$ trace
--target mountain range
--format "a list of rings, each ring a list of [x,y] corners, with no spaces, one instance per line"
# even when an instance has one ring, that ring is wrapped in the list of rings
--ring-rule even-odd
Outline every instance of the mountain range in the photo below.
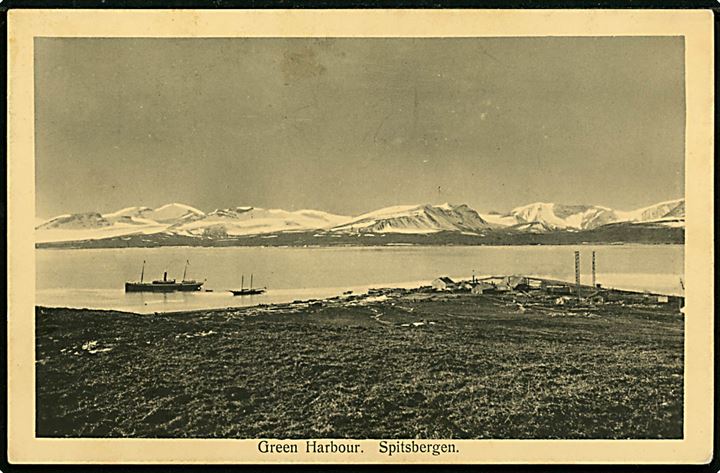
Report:
[[[208,213],[184,204],[172,203],[154,209],[147,207],[130,207],[109,213],[91,212],[58,216],[38,224],[35,231],[36,243],[46,244],[157,235],[183,237],[187,239],[230,239],[256,235],[268,238],[286,234],[317,233],[332,237],[393,234],[406,235],[455,234],[475,236],[524,233],[537,234],[580,232],[623,226],[641,225],[645,228],[684,228],[685,206],[682,198],[630,211],[621,211],[594,205],[569,205],[537,202],[516,208],[505,214],[494,212],[482,214],[465,204],[417,205],[392,206],[357,216],[344,216],[316,210],[297,210],[265,209],[246,206],[214,210]]]

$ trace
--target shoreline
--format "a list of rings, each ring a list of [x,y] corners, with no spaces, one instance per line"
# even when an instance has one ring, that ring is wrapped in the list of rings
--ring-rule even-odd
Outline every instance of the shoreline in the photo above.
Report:
[[[35,305],[36,309],[41,309],[51,311],[61,310],[89,312],[110,312],[137,315],[141,316],[156,315],[191,315],[200,313],[215,312],[221,313],[257,309],[264,309],[270,312],[274,310],[291,309],[316,304],[320,304],[328,306],[336,305],[341,306],[341,302],[358,303],[370,298],[379,297],[366,292],[362,293],[355,293],[348,295],[344,294],[322,298],[298,299],[290,302],[266,303],[259,303],[254,305],[242,306],[233,306],[213,308],[170,311],[160,311],[144,313],[125,310],[111,309],[78,308],[70,307]],[[400,287],[396,288],[383,288],[392,292],[401,291],[406,294],[414,290]],[[384,294],[387,301],[392,297],[388,294]]]
[[[196,315],[202,313],[224,313],[245,311],[269,313],[287,311],[311,307],[319,307],[342,308],[376,302],[388,302],[392,304],[405,298],[420,298],[443,299],[449,296],[471,295],[469,287],[447,291],[436,291],[429,285],[415,287],[391,286],[370,288],[361,292],[352,291],[321,298],[298,299],[288,302],[262,303],[251,305],[162,311],[136,312],[129,310],[82,308],[36,305],[36,310],[53,311],[63,310],[70,311],[123,313],[143,316],[154,315]],[[643,292],[606,287],[598,288],[580,284],[579,288],[587,295],[595,293],[596,297],[602,294],[604,298],[615,298],[621,301],[646,301],[664,298],[677,304],[684,305],[684,296],[680,295],[655,292]],[[478,277],[478,280],[492,280],[499,281],[506,280],[510,277],[518,277],[540,282],[541,286],[554,285],[566,287],[570,291],[576,290],[573,282],[529,276],[485,276]],[[536,302],[541,300],[547,304],[549,294],[545,291],[537,288],[532,291],[510,291],[492,295],[501,299],[521,297],[528,297]],[[467,278],[458,281],[458,285],[467,285],[472,282]],[[569,296],[572,292],[567,292],[563,297]],[[482,297],[481,293],[474,297]]]

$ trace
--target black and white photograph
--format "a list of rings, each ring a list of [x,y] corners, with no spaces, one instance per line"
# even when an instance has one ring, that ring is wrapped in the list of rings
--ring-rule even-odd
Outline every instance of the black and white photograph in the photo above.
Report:
[[[362,454],[367,447],[353,440],[382,439],[376,452],[387,460],[411,453],[423,458],[451,457],[467,446],[454,440],[682,440],[686,438],[686,226],[687,70],[685,37],[676,35],[390,37],[86,37],[66,36],[33,38],[34,299],[34,393],[34,436],[39,439],[256,439],[257,454]]]

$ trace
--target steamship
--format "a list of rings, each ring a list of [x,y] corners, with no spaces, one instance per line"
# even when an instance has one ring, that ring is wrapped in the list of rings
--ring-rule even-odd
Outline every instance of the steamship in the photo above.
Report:
[[[187,267],[190,261],[186,261],[185,269],[183,275],[183,279],[179,281],[167,278],[167,270],[163,274],[163,279],[159,280],[154,280],[150,282],[144,282],[144,278],[145,260],[143,263],[141,274],[140,281],[134,282],[129,281],[125,283],[125,292],[186,292],[199,291],[204,283],[199,281],[186,279]]]

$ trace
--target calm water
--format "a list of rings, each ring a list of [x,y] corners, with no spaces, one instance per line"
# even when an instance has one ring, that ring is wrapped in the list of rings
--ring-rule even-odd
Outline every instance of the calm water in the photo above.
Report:
[[[679,245],[624,245],[620,246],[429,247],[339,248],[197,248],[185,247],[78,250],[36,250],[37,262],[36,303],[43,306],[115,309],[146,313],[204,308],[233,307],[335,296],[346,290],[363,291],[371,287],[411,287],[428,283],[437,276],[469,277],[474,270],[476,275],[522,274],[574,281],[574,250],[581,250],[583,283],[590,283],[591,249],[596,251],[597,281],[605,286],[677,294],[681,293],[680,279],[683,274],[683,247]],[[208,280],[204,287],[214,292],[160,294],[138,293],[126,294],[123,289],[125,280],[139,280],[142,261],[146,259],[145,280],[160,278],[166,269],[170,278],[181,279],[185,261],[189,259],[188,279]],[[254,273],[254,287],[268,287],[267,294],[249,297],[235,297],[223,290],[239,288],[243,273],[247,287],[250,273]]]

